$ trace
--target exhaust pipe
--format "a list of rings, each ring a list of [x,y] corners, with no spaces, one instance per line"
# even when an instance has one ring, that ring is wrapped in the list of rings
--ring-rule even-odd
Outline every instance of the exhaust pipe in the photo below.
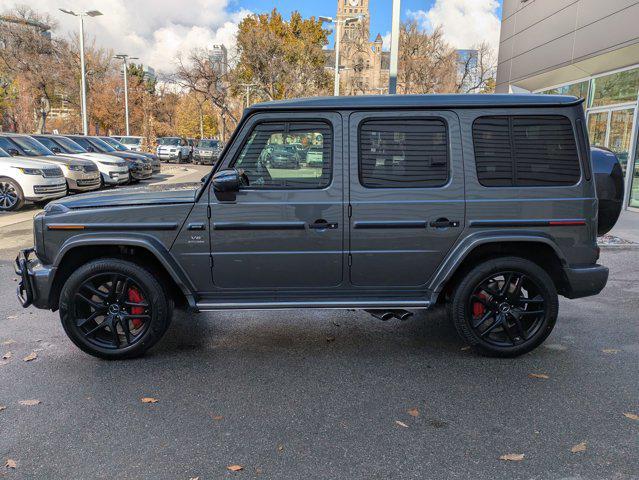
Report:
[[[387,321],[393,318],[394,318],[394,314],[392,311],[384,310],[366,310],[364,311],[370,314],[376,318],[383,321]]]
[[[404,310],[392,310],[391,312],[394,318],[396,318],[402,321],[406,321],[407,320],[414,315],[412,314],[414,313]]]

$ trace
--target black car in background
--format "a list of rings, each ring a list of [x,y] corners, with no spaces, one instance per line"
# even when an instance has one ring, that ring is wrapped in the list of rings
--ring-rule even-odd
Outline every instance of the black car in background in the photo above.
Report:
[[[219,140],[211,139],[200,139],[194,148],[193,155],[193,164],[215,165],[219,159],[221,153],[223,149],[222,144]]]
[[[267,157],[267,162],[271,168],[278,169],[297,169],[301,168],[300,162],[301,162],[300,156],[297,147],[293,145],[274,145]]]
[[[161,169],[161,163],[157,155],[150,153],[140,151],[136,151],[135,154],[143,156],[148,159],[151,163],[152,169],[153,174],[160,173]],[[131,152],[131,150],[114,138],[101,136],[97,138],[99,138],[119,152]]]
[[[129,167],[130,182],[136,182],[148,179],[152,176],[152,169],[151,162],[143,156],[129,151],[125,152],[118,151],[107,143],[97,137],[78,135],[64,135],[71,139],[90,152],[95,152],[107,154],[116,157],[122,158],[128,163]]]

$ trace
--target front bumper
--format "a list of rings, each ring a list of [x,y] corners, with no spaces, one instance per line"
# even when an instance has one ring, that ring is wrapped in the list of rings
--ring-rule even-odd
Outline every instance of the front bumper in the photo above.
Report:
[[[566,280],[566,290],[562,292],[564,296],[570,299],[582,298],[599,294],[605,287],[607,283],[609,275],[609,268],[596,264],[579,267],[565,267],[564,272]]]
[[[174,160],[179,158],[179,153],[177,152],[157,151],[156,155],[160,160],[164,160],[167,161]]]
[[[76,191],[88,191],[97,189],[100,185],[100,175],[95,175],[91,177],[79,178],[68,178],[67,181],[69,190]]]
[[[56,184],[52,184],[34,185],[29,193],[25,192],[26,196],[24,197],[29,201],[44,201],[51,200],[63,197],[67,194],[67,185],[66,180],[62,179],[62,183]]]
[[[49,302],[49,295],[52,282],[55,272],[55,267],[43,266],[37,258],[30,259],[30,255],[36,250],[33,248],[21,250],[15,260],[15,272],[20,278],[16,293],[19,303],[25,308],[32,305],[40,309],[51,309]]]

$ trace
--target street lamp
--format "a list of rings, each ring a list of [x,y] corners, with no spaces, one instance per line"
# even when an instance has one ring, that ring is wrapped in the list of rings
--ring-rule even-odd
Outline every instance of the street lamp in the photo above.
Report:
[[[61,12],[74,16],[79,17],[80,23],[80,51],[81,73],[81,99],[82,117],[83,131],[84,135],[88,135],[88,122],[87,115],[86,92],[86,78],[84,52],[84,31],[83,20],[85,16],[93,17],[102,16],[101,12],[97,10],[92,10],[79,13],[69,10],[59,8]]]
[[[392,13],[391,40],[390,65],[389,78],[389,94],[396,94],[397,92],[398,58],[399,45],[400,39],[400,24],[401,0],[393,0]]]
[[[114,58],[123,60],[124,82],[125,106],[125,124],[126,136],[130,136],[129,125],[129,119],[128,96],[128,71],[127,60],[138,60],[138,57],[131,57],[126,54],[117,54]]]
[[[363,19],[366,16],[362,14],[357,16],[344,18],[345,19],[334,19],[333,17],[319,16],[318,18],[321,23],[333,23],[336,25],[335,32],[335,65],[334,96],[339,96],[340,92],[340,71],[339,67],[340,57],[340,50],[339,50],[341,38],[341,30],[340,25],[343,24],[345,25],[359,21]]]

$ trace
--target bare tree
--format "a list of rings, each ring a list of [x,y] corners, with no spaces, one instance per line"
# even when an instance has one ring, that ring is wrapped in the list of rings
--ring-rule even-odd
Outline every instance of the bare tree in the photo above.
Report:
[[[458,56],[458,73],[455,90],[458,93],[491,93],[494,89],[494,80],[496,73],[496,60],[494,52],[488,43],[483,42],[469,50],[461,52]]]

